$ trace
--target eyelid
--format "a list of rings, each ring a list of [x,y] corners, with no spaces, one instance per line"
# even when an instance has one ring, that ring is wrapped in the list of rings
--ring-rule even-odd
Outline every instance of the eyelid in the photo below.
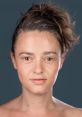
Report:
[[[26,55],[28,54],[24,55],[26,54],[21,54],[20,57],[33,57],[33,55]]]
[[[49,58],[56,59],[57,57],[57,55],[53,55],[49,54],[50,55],[44,55],[40,58],[43,60]],[[21,54],[20,57],[20,58],[25,59],[27,57],[29,57],[31,59],[35,59],[34,55],[25,54]]]
[[[42,59],[45,61],[49,59],[54,60],[56,59],[56,57],[50,56],[44,56]]]
[[[55,55],[47,55],[42,58],[49,57],[54,58],[58,56]]]
[[[29,58],[31,61],[33,58],[33,56],[29,55],[21,55],[20,58],[23,59]]]

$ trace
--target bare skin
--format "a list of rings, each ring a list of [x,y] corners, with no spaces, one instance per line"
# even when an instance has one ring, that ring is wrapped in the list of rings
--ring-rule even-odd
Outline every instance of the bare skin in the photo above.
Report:
[[[42,32],[35,30],[37,31],[21,32],[17,38],[16,44],[15,47],[15,51],[14,56],[12,52],[11,55],[11,57],[14,67],[17,71],[19,80],[20,80],[22,87],[22,94],[18,97],[11,101],[5,104],[0,107],[0,117],[74,117],[81,117],[82,115],[82,111],[81,109],[77,109],[58,100],[52,97],[52,91],[53,85],[55,82],[60,69],[61,69],[64,62],[64,54],[61,54],[61,50],[60,45],[58,41],[55,36],[51,33],[46,31],[42,31]]]
[[[19,97],[14,100],[6,104],[1,106],[0,109],[0,116],[3,117],[20,117],[18,116],[23,117],[74,117],[72,116],[77,117],[82,117],[82,110],[80,109],[75,108],[60,101],[56,99],[54,99],[54,103],[52,104],[54,104],[53,108],[46,110],[48,109],[44,110],[39,110],[41,111],[37,110],[35,112],[33,111],[26,111],[22,110],[22,108],[20,106],[21,104],[19,100],[20,100],[20,97]]]

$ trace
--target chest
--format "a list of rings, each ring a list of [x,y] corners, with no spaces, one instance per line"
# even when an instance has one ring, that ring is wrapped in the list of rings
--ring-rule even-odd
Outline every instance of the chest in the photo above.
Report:
[[[64,114],[62,113],[54,112],[46,114],[35,114],[29,113],[31,114],[25,113],[15,112],[11,112],[13,113],[10,113],[9,117],[64,117]],[[65,117],[66,117],[66,116],[65,115]]]

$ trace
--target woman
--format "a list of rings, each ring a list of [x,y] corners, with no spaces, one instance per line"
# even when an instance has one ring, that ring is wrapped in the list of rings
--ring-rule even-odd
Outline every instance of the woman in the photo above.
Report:
[[[5,104],[0,107],[0,117],[81,117],[82,115],[82,110],[71,106],[64,103],[52,96],[53,85],[55,84],[58,74],[61,69],[67,54],[72,47],[78,42],[78,39],[72,29],[72,24],[69,17],[68,13],[55,6],[53,6],[46,4],[41,4],[39,5],[35,5],[30,8],[24,15],[21,19],[15,30],[13,37],[11,51],[11,58],[15,69],[17,70],[18,76],[22,86],[22,94],[13,100]]]

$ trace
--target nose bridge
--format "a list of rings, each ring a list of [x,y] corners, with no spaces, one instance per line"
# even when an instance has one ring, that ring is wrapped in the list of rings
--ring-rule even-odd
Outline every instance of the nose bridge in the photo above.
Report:
[[[43,66],[42,61],[40,57],[37,57],[35,61],[35,63],[34,72],[38,73],[42,73],[43,71]]]

